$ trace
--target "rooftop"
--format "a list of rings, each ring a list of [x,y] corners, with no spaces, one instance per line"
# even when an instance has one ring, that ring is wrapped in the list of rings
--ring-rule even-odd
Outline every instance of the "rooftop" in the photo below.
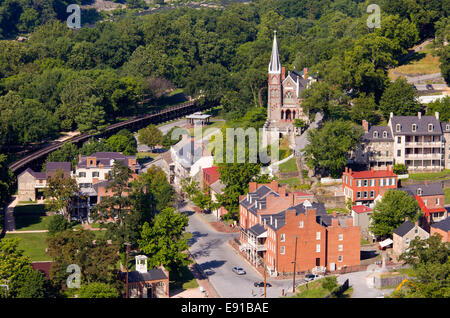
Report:
[[[352,207],[352,211],[354,211],[354,212],[359,214],[361,213],[372,212],[373,210],[371,208],[364,205],[356,205]]]
[[[447,232],[450,231],[450,217],[447,217],[447,218],[439,222],[432,224],[431,227],[435,228],[440,229]]]
[[[350,174],[351,177],[357,179],[368,178],[366,179],[375,178],[392,177],[396,177],[397,175],[391,170],[375,170],[359,171],[355,171],[349,170],[346,167],[345,172],[346,173]]]

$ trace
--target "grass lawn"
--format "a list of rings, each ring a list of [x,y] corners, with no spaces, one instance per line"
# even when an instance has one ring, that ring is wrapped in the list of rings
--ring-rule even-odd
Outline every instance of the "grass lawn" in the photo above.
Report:
[[[444,189],[445,199],[445,204],[450,204],[450,188],[446,188]]]
[[[446,179],[450,179],[450,172],[449,168],[439,172],[421,173],[410,173],[409,175],[409,179],[420,181],[424,181],[428,180],[433,181]]]
[[[14,210],[16,230],[20,231],[43,230],[48,230],[48,225],[51,220],[54,216],[45,216],[45,205],[40,204],[38,205],[31,205],[15,206]]]
[[[328,208],[330,209],[326,209],[326,210],[328,214],[332,214],[336,211],[338,213],[343,214],[347,214],[349,213],[347,209],[345,208]]]
[[[292,154],[292,149],[289,148],[289,140],[287,137],[283,137],[280,141],[279,150],[279,160],[282,160],[288,157]]]
[[[298,171],[298,169],[295,158],[292,158],[287,161],[279,165],[279,169],[281,173],[289,173]]]
[[[47,247],[46,241],[47,233],[24,233],[22,234],[6,234],[5,238],[20,238],[21,240],[19,244],[19,247],[24,250],[24,254],[30,257],[32,261],[50,261],[52,260],[50,256],[46,254],[45,250]]]
[[[323,278],[321,279],[315,280],[306,284],[300,285],[297,289],[297,294],[291,297],[292,298],[323,298],[331,293],[326,289],[322,287]],[[353,292],[353,288],[349,287],[339,298],[349,298],[352,296]]]
[[[290,178],[282,179],[278,180],[280,185],[296,186],[301,185],[301,181],[299,177],[292,177],[294,178]]]
[[[162,154],[161,153],[147,152],[140,152],[136,153],[136,159],[143,159],[149,157],[153,159],[154,159]]]
[[[394,72],[399,72],[405,74],[431,74],[440,72],[440,64],[438,56],[433,56],[432,53],[434,49],[431,46],[431,44],[428,44],[423,51],[416,53],[410,61],[403,65],[397,67],[393,69],[389,70],[389,76],[391,80],[397,79],[400,75]]]
[[[186,289],[198,288],[197,287],[199,286],[194,276],[187,266],[185,266],[181,268],[179,272],[171,272],[169,275],[170,279],[170,288],[187,290]]]

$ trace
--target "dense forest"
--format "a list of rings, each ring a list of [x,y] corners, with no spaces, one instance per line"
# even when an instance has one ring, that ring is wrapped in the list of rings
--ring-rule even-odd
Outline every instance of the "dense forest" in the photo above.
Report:
[[[240,118],[249,108],[266,106],[267,65],[271,51],[273,30],[278,30],[281,63],[289,69],[309,67],[322,81],[305,92],[305,108],[312,114],[321,110],[327,118],[345,118],[360,123],[361,118],[367,117],[376,122],[393,107],[383,102],[383,94],[390,85],[386,69],[398,64],[399,59],[412,45],[435,34],[443,40],[448,32],[449,1],[431,0],[381,0],[381,29],[369,29],[366,24],[368,2],[353,0],[256,0],[248,4],[233,4],[222,10],[206,8],[200,9],[180,8],[137,17],[133,10],[79,30],[69,29],[65,23],[67,1],[6,0],[0,2],[0,33],[5,38],[28,32],[26,41],[0,40],[0,148],[6,153],[10,145],[22,145],[55,137],[59,132],[75,130],[86,131],[98,130],[122,116],[128,116],[148,111],[140,101],[160,95],[162,89],[173,86],[183,88],[185,93],[193,96],[201,94],[223,105],[227,118]],[[416,104],[404,112],[416,110]]]

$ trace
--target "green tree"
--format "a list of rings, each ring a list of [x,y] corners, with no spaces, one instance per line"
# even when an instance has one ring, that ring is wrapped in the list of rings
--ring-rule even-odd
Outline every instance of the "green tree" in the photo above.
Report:
[[[446,45],[448,46],[446,46],[440,50],[439,55],[440,53],[440,58],[439,60],[441,64],[440,66],[442,77],[443,75],[443,77],[449,86],[450,84],[450,46]]]
[[[9,200],[12,193],[13,175],[12,171],[8,168],[7,163],[7,159],[6,155],[2,154],[0,154],[0,205],[4,205]]]
[[[47,284],[45,276],[41,272],[34,270],[32,270],[27,273],[23,282],[22,283],[18,293],[17,298],[45,298],[47,294]]]
[[[446,122],[450,121],[450,96],[446,96],[442,98],[434,101],[427,104],[426,108],[427,108],[426,114],[429,115],[434,116],[435,112],[439,112],[439,119],[444,122]]]
[[[138,131],[138,138],[139,142],[146,145],[151,148],[155,148],[154,147],[162,142],[163,136],[162,132],[154,125],[150,125]]]
[[[371,218],[372,222],[369,226],[370,231],[377,236],[391,236],[394,230],[402,224],[407,216],[412,223],[420,217],[419,205],[413,196],[408,195],[406,192],[397,190],[390,190],[386,192],[381,201],[376,204]]]
[[[80,290],[78,294],[80,298],[117,298],[119,297],[119,293],[116,287],[112,286],[111,285],[99,282],[94,282],[87,285],[83,285]]]
[[[115,152],[122,152],[125,156],[134,155],[137,153],[137,142],[132,133],[125,129],[123,129],[116,134],[110,137],[106,141],[106,145]]]
[[[380,115],[376,112],[377,106],[375,102],[375,98],[373,95],[367,96],[363,93],[357,98],[353,100],[353,105],[350,111],[350,115],[351,119],[354,123],[361,124],[362,120],[366,120],[373,125],[377,125],[380,121]]]
[[[322,281],[322,287],[327,290],[331,293],[338,287],[338,284],[336,276],[326,276]]]
[[[421,298],[446,298],[450,297],[450,249],[449,243],[442,242],[442,235],[436,234],[425,240],[418,238],[411,241],[407,251],[400,255],[400,259],[412,266],[413,274],[412,282],[408,283],[406,293],[402,291],[393,294],[395,296]]]
[[[304,148],[306,161],[309,167],[325,172],[329,172],[332,177],[336,178],[340,177],[341,173],[347,162],[349,151],[354,150],[356,146],[360,141],[363,134],[363,129],[359,126],[355,126],[351,123],[347,121],[338,120],[334,121],[326,122],[321,129],[315,129],[308,132],[307,140],[310,143]]]
[[[48,235],[53,236],[70,228],[71,228],[70,222],[69,222],[65,219],[63,215],[57,215],[53,216],[50,221],[48,227]]]
[[[186,252],[189,248],[188,241],[190,235],[184,231],[188,224],[188,217],[184,214],[178,213],[172,208],[166,208],[156,215],[154,220],[151,225],[147,222],[144,223],[141,234],[141,239],[138,240],[140,250],[146,254],[149,258],[149,266],[153,267],[162,265],[166,267],[171,271],[177,271],[180,267],[190,263]]]
[[[169,148],[173,145],[177,144],[182,139],[182,135],[177,138],[172,139],[172,135],[175,130],[181,129],[180,127],[176,126],[172,128],[163,136],[163,138],[161,143],[165,148]]]
[[[47,156],[46,161],[47,162],[71,162],[72,166],[72,168],[74,168],[78,161],[78,150],[77,146],[70,142],[67,142],[62,145],[62,147],[52,152]],[[45,170],[45,167],[42,168]]]
[[[156,202],[154,214],[157,211],[161,211],[166,208],[170,206],[174,199],[175,195],[175,191],[172,185],[168,182],[166,173],[159,167],[155,166],[150,166],[145,173],[139,175],[139,181],[141,181],[145,187],[146,191],[151,194]]]
[[[398,116],[416,116],[421,110],[421,104],[416,100],[417,94],[413,86],[407,83],[406,79],[402,78],[398,78],[395,82],[391,83],[386,89],[383,94],[380,101],[380,109],[383,113],[384,117],[388,119],[391,112]]]
[[[403,174],[407,174],[408,172],[407,167],[403,164],[395,164],[393,170],[394,173],[398,175],[401,174],[399,175]]]
[[[74,201],[74,197],[79,194],[79,190],[78,185],[75,178],[68,176],[64,176],[64,171],[58,170],[55,175],[48,178],[47,182],[47,186],[44,191],[45,195],[48,199],[46,205],[46,209],[53,211],[62,213],[62,215],[68,219],[70,219],[71,213],[70,209]]]

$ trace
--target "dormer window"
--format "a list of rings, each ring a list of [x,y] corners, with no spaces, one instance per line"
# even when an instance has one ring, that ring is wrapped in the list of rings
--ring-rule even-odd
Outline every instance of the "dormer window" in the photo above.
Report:
[[[450,124],[449,126],[447,123],[446,128],[447,131],[450,130]]]
[[[429,124],[428,126],[428,130],[429,132],[433,131],[433,127],[434,129],[433,124]]]
[[[417,130],[417,125],[416,124],[412,124],[412,132],[416,132]]]
[[[379,136],[377,131],[374,131],[373,134],[373,138],[378,138],[378,136]]]
[[[402,125],[398,124],[396,126],[396,131],[399,132],[401,131],[401,126]]]
[[[419,188],[417,190],[417,195],[421,196],[422,194],[422,190],[423,189]]]
[[[385,130],[383,133],[383,138],[387,138],[387,133]]]

